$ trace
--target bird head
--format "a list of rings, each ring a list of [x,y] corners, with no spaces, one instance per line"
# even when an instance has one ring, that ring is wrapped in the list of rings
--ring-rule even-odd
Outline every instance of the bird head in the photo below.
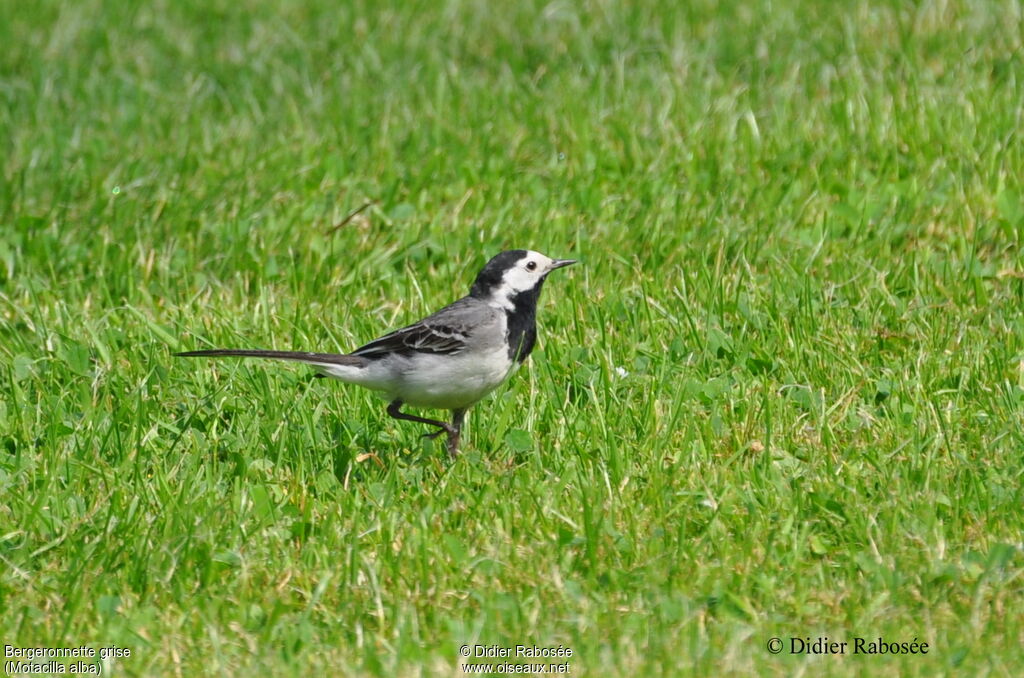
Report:
[[[494,256],[479,273],[470,291],[470,295],[494,305],[510,310],[515,308],[517,299],[525,297],[536,299],[547,276],[553,270],[576,263],[570,259],[552,259],[538,252],[526,250],[509,250]]]

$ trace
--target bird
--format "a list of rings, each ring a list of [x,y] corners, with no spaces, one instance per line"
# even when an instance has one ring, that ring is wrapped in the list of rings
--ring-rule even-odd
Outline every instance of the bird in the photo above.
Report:
[[[208,349],[174,353],[178,357],[246,357],[301,362],[312,366],[320,377],[328,377],[383,393],[389,402],[386,411],[391,418],[435,426],[438,430],[423,435],[433,440],[446,433],[448,454],[454,459],[458,454],[461,433],[467,410],[505,381],[530,355],[537,342],[536,317],[538,302],[545,280],[552,271],[578,262],[572,259],[553,259],[533,250],[515,249],[501,252],[490,259],[475,278],[468,294],[425,318],[377,338],[347,354],[251,349]],[[402,412],[403,406],[451,411],[451,423]]]

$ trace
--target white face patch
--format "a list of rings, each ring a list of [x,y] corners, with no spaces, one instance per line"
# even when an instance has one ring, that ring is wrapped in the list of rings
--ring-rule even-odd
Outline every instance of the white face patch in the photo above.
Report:
[[[535,288],[552,268],[553,260],[538,252],[528,251],[526,255],[515,263],[512,267],[504,272],[501,283],[494,291],[491,300],[492,304],[508,310],[514,310],[512,298],[519,293]]]

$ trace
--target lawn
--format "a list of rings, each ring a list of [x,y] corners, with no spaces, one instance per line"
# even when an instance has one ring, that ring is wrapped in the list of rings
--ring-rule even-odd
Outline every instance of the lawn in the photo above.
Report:
[[[531,662],[576,676],[801,675],[1017,676],[1024,666],[1024,141],[1024,11],[1016,1],[623,2],[106,1],[0,3],[0,638],[7,662],[25,648],[93,648],[87,666],[112,676],[460,676],[468,663]],[[539,312],[539,348],[509,382],[470,411],[463,455],[452,463],[419,425],[389,419],[379,398],[292,364],[173,359],[173,351],[221,347],[347,351],[463,295],[489,256],[519,246],[582,262],[549,278]],[[865,654],[879,639],[928,654]],[[818,655],[801,649],[822,637],[843,645]],[[561,656],[517,658],[517,644]]]

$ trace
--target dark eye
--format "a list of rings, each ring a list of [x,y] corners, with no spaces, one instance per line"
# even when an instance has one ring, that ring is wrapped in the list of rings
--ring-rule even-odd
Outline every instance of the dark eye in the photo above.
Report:
[[[537,263],[533,261],[531,261],[526,264],[526,269],[530,271],[534,271],[537,267]]]

